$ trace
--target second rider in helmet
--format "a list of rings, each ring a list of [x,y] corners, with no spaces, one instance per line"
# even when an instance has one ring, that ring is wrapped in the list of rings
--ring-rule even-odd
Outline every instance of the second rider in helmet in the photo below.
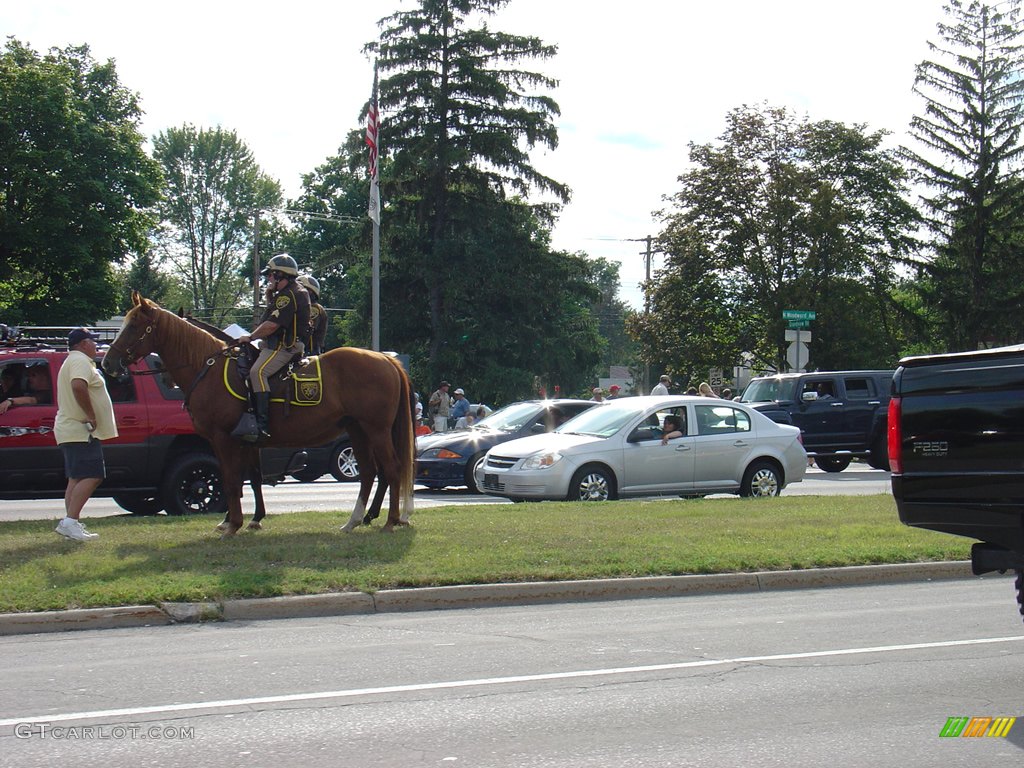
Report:
[[[325,350],[325,340],[328,320],[324,307],[319,303],[320,293],[320,285],[318,280],[310,275],[303,274],[298,277],[298,282],[306,289],[310,296],[309,329],[307,334],[302,337],[305,345],[305,352],[309,355],[321,355]]]
[[[268,430],[270,395],[269,377],[285,366],[294,356],[303,354],[304,348],[302,338],[308,333],[310,301],[309,295],[303,286],[297,283],[298,269],[295,261],[289,254],[278,254],[269,260],[263,272],[267,277],[268,283],[266,294],[268,305],[257,328],[249,335],[239,337],[241,343],[263,339],[259,354],[249,374],[254,400],[259,440],[271,437]]]

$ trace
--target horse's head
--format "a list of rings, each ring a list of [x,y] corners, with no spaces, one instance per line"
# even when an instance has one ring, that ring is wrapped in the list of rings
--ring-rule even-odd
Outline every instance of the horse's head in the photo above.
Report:
[[[117,375],[127,370],[127,366],[153,351],[154,338],[153,333],[159,321],[162,310],[158,305],[142,297],[137,291],[132,291],[133,307],[126,315],[121,329],[106,353],[102,365],[105,372],[109,375]]]

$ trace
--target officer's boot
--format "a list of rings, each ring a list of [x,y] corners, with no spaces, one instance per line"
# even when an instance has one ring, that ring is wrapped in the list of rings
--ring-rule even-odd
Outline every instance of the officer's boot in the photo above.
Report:
[[[253,394],[255,406],[255,411],[258,433],[258,440],[268,440],[271,436],[268,430],[270,399],[270,392],[258,392]]]

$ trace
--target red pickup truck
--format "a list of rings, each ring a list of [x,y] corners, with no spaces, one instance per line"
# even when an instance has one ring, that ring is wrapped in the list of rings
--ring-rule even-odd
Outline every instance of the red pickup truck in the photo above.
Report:
[[[172,515],[203,513],[222,514],[227,509],[217,462],[207,441],[196,434],[188,412],[183,408],[183,394],[163,371],[158,357],[152,355],[132,366],[133,375],[107,381],[120,436],[103,444],[107,476],[94,495],[110,497],[123,508],[135,514],[152,514],[163,510]],[[40,402],[13,406],[0,416],[0,499],[62,498],[66,484],[62,456],[52,433],[57,409],[55,388],[56,376],[68,353],[53,346],[32,344],[0,348],[0,373],[15,390]],[[265,483],[274,483],[305,467],[305,451],[265,449],[260,452]],[[50,387],[34,393],[28,388],[40,386],[40,381]],[[44,369],[45,377],[28,371]]]

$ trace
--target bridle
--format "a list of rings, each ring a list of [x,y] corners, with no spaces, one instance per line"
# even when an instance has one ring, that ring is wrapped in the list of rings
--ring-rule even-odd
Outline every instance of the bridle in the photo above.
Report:
[[[151,322],[142,334],[123,350],[117,346],[117,339],[108,346],[108,355],[111,350],[117,351],[120,356],[119,361],[122,371],[132,373],[128,368],[129,365],[137,360],[139,356],[135,355],[134,349],[145,340],[155,329],[155,323]]]

